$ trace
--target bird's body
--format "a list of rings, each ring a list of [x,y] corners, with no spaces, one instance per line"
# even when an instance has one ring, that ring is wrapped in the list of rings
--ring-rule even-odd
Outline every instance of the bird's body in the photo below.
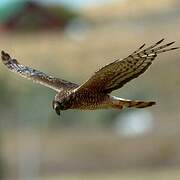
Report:
[[[63,99],[66,102],[68,102],[67,109],[73,109],[88,110],[107,109],[113,108],[116,109],[122,109],[125,107],[137,107],[141,108],[153,105],[156,102],[151,101],[147,102],[143,101],[136,101],[124,99],[106,94],[105,93],[101,93],[93,94],[88,92],[88,91],[81,94],[77,93],[72,90],[71,92],[67,92],[69,93],[65,95]],[[56,101],[59,101],[60,98],[62,98],[61,94],[58,93],[55,97]]]
[[[55,97],[55,101],[59,101],[61,99],[66,102],[69,102],[68,107],[68,109],[74,109],[87,110],[104,109],[107,105],[107,103],[109,99],[109,95],[100,93],[98,94],[94,94],[87,92],[89,91],[80,94],[75,91],[75,89],[74,89],[67,92],[63,95],[62,93],[57,93]]]
[[[20,75],[52,89],[56,91],[57,93],[53,101],[53,108],[59,115],[61,110],[74,109],[86,110],[107,109],[111,108],[118,109],[122,109],[126,107],[131,107],[142,108],[154,105],[156,103],[152,101],[144,101],[132,100],[124,99],[110,95],[111,92],[122,87],[126,83],[144,73],[151,64],[158,54],[171,50],[178,49],[178,47],[172,48],[165,48],[175,43],[173,42],[161,46],[157,46],[165,39],[163,39],[149,47],[143,50],[144,44],[131,54],[127,57],[121,60],[117,60],[103,67],[92,75],[91,78],[81,85],[78,85],[74,83],[50,76],[49,76],[44,73],[39,71],[20,64],[18,62],[16,59],[12,59],[8,54],[2,51],[2,60],[5,66],[12,71],[20,74]]]

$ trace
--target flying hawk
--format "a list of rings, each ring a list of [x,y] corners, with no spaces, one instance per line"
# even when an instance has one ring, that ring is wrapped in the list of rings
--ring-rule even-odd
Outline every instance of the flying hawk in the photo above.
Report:
[[[1,53],[2,61],[7,68],[14,72],[15,72],[24,77],[32,80],[37,83],[41,84],[54,90],[58,92],[57,93],[52,104],[54,109],[58,115],[60,115],[60,111],[70,109],[92,110],[101,109],[105,109],[114,108],[120,110],[127,107],[143,108],[154,105],[156,102],[152,101],[145,102],[147,101],[132,100],[124,99],[110,95],[111,92],[122,87],[126,83],[144,73],[151,64],[158,54],[168,51],[174,50],[180,47],[167,48],[175,42],[171,42],[160,46],[164,39],[161,40],[147,48],[144,48],[145,44],[144,44],[131,54],[125,58],[121,60],[119,59],[111,63],[106,65],[99,70],[94,73],[87,81],[80,85],[61,79],[50,76],[44,73],[29,67],[20,64],[17,60],[12,58],[9,54],[3,51]]]

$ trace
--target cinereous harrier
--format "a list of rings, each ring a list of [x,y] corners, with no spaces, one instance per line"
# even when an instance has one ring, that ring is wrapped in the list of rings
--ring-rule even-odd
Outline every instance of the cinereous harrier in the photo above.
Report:
[[[124,99],[109,95],[111,92],[121,87],[132,79],[137,78],[140,74],[144,73],[149,66],[159,53],[161,53],[179,48],[180,47],[166,48],[174,43],[174,42],[159,46],[158,45],[163,42],[164,38],[156,43],[149,47],[143,50],[145,44],[144,44],[131,54],[125,58],[121,60],[117,60],[103,67],[99,70],[94,73],[87,81],[80,85],[47,75],[44,73],[26,66],[19,64],[17,60],[11,58],[9,54],[1,51],[2,61],[7,68],[14,72],[18,73],[22,76],[26,78],[31,79],[35,82],[41,84],[50,88],[58,92],[57,93],[52,104],[55,111],[59,116],[61,110],[74,109],[90,110],[101,109],[115,108],[116,109],[122,109],[126,107],[144,108],[156,104],[152,101],[147,102],[143,101]]]

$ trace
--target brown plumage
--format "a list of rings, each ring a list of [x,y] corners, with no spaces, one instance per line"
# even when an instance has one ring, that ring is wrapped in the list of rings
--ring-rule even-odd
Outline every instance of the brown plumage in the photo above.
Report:
[[[128,82],[133,79],[144,73],[151,64],[158,54],[169,51],[174,50],[180,47],[166,48],[174,43],[174,42],[159,46],[158,45],[162,43],[164,39],[163,39],[149,47],[144,49],[145,44],[144,44],[131,54],[127,57],[121,60],[117,60],[103,67],[99,70],[94,73],[86,82],[79,86],[79,85],[61,79],[46,75],[45,73],[39,71],[23,65],[19,64],[17,60],[11,58],[9,54],[8,54],[3,51],[1,53],[2,57],[2,61],[7,68],[14,72],[18,73],[22,76],[31,79],[35,82],[43,85],[57,91],[57,93],[53,101],[53,108],[59,115],[61,110],[74,109],[82,109],[84,110],[89,109],[93,110],[98,109],[106,109],[110,108],[121,109],[125,107],[143,108],[154,105],[156,103],[152,101],[147,102],[143,101],[129,100],[116,97],[110,95],[111,92],[121,87]]]

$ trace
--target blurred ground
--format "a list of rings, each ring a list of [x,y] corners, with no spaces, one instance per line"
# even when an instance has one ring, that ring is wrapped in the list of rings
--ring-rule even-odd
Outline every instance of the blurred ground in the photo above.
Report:
[[[163,169],[159,169],[154,171],[152,169],[151,171],[147,170],[139,170],[133,171],[135,170],[129,171],[125,171],[115,172],[108,174],[104,173],[92,174],[71,175],[61,175],[63,176],[45,178],[45,180],[55,180],[59,179],[68,180],[91,180],[89,179],[97,180],[101,179],[108,180],[137,180],[144,180],[144,179],[148,180],[155,179],[153,180],[158,180],[162,178],[164,180],[169,180],[173,179],[174,180],[178,180],[180,176],[179,172],[179,168],[174,168],[172,169],[167,168]]]
[[[151,114],[153,126],[151,130],[138,135],[130,136],[120,133],[122,129],[118,129],[118,122],[122,120],[124,115],[128,117],[130,111],[119,112],[114,110],[100,111],[65,111],[61,117],[56,116],[51,107],[51,101],[56,93],[39,85],[33,84],[8,71],[0,65],[0,132],[1,170],[7,179],[48,179],[126,179],[178,179],[180,175],[178,170],[180,163],[180,114],[179,110],[180,104],[180,70],[180,52],[176,50],[159,56],[147,72],[139,78],[129,83],[124,87],[113,94],[126,98],[136,99],[153,100],[157,101],[157,105],[146,110]],[[0,33],[0,47],[14,56],[22,63],[43,71],[49,74],[81,84],[95,71],[102,66],[118,58],[124,58],[144,43],[149,45],[165,37],[167,42],[177,40],[176,45],[180,46],[179,32],[180,24],[180,15],[175,6],[169,6],[171,10],[161,11],[157,14],[138,17],[134,11],[135,20],[128,17],[124,19],[112,18],[104,20],[103,16],[93,17],[90,23],[83,25],[83,31],[77,28],[68,30],[64,32],[23,33]],[[145,110],[136,110],[141,113]]]

